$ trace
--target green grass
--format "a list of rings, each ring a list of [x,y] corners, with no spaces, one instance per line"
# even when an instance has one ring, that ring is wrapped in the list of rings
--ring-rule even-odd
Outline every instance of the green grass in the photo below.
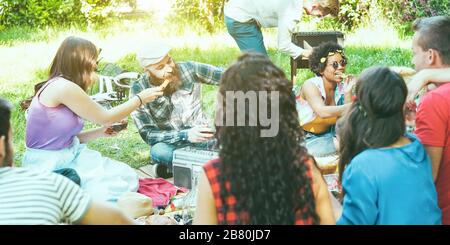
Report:
[[[25,34],[30,30],[18,28],[0,35],[0,49],[11,53],[2,59],[7,60],[0,68],[0,96],[12,102],[15,108],[12,117],[14,133],[15,164],[20,165],[22,156],[25,149],[25,124],[24,113],[19,110],[20,101],[32,95],[34,84],[45,79],[46,75],[45,67],[49,64],[60,41],[60,37],[68,34],[56,31],[52,34]],[[210,64],[226,68],[237,58],[239,52],[234,42],[225,42],[223,37],[228,35],[223,32],[212,36],[208,35],[197,37],[202,43],[191,40],[192,36],[183,36],[176,38],[175,47],[171,53],[176,61],[191,60]],[[122,132],[116,137],[111,138],[99,139],[89,143],[89,148],[100,151],[104,155],[127,163],[136,168],[149,163],[149,148],[141,139],[130,117],[128,129]],[[411,54],[410,50],[406,48],[369,46],[365,47],[357,43],[352,43],[345,48],[349,61],[347,73],[358,74],[365,68],[375,65],[381,65],[410,66]],[[110,40],[115,38],[114,32],[122,37],[133,38],[133,34],[139,39],[143,33],[137,28],[133,28],[128,25],[125,27],[112,27],[106,30],[116,30],[107,35],[105,30],[101,31],[87,32],[71,30],[70,34],[92,37],[103,45],[113,47],[117,50],[127,50],[125,46],[118,46]],[[110,55],[107,61],[116,63],[128,71],[141,71],[133,52],[127,51],[119,55]],[[214,86],[204,86],[202,91],[203,99],[203,108],[208,115],[212,116],[214,112],[215,94],[218,88]],[[290,77],[289,57],[275,50],[273,45],[269,42],[269,55],[273,62],[284,70],[288,78]],[[300,85],[303,81],[312,76],[311,72],[307,70],[299,70],[297,84]],[[44,57],[38,50],[33,44],[35,42],[46,42],[41,46],[47,49]],[[10,50],[28,53],[30,59],[24,59]],[[89,123],[85,123],[87,128],[95,126]],[[163,36],[169,35],[170,31],[165,30]],[[116,144],[120,150],[112,148]],[[274,36],[267,36],[269,40]],[[110,57],[119,57],[114,60]]]

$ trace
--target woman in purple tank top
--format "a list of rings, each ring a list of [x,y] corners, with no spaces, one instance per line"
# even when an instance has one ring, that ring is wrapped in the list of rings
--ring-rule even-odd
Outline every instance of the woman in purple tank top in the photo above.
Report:
[[[28,109],[26,128],[26,142],[27,148],[22,161],[22,166],[43,171],[56,171],[72,167],[81,177],[81,187],[91,193],[93,197],[97,199],[115,202],[119,196],[126,192],[138,190],[138,178],[134,170],[126,164],[102,156],[99,152],[88,149],[84,143],[97,138],[113,136],[117,134],[111,129],[111,125],[124,119],[133,111],[144,104],[152,101],[163,94],[160,88],[151,88],[144,90],[123,104],[108,110],[102,107],[90,98],[86,92],[95,79],[97,66],[98,50],[94,44],[87,40],[75,37],[68,37],[63,41],[56,54],[51,65],[48,80],[36,85],[35,94]],[[104,127],[83,131],[84,119]]]

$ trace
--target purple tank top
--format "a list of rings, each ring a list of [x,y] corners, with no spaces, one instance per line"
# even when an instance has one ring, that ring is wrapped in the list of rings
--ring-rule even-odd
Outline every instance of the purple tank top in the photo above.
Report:
[[[29,108],[26,124],[26,146],[33,149],[56,150],[62,149],[68,147],[72,144],[74,137],[82,130],[84,123],[82,119],[67,107],[65,105],[61,104],[55,107],[48,107],[44,105],[38,100],[41,93],[49,84],[58,79],[64,79],[60,77],[51,80],[44,85],[44,86],[33,99]]]

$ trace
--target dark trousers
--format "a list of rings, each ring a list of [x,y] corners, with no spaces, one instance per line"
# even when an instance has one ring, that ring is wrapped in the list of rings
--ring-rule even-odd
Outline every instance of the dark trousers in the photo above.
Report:
[[[61,175],[71,180],[78,185],[80,185],[81,181],[80,177],[79,176],[75,170],[70,168],[63,168],[53,171],[53,172]]]

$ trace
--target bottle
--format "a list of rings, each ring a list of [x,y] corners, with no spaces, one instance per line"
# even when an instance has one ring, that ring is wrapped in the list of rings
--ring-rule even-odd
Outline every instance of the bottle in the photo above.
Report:
[[[194,175],[193,177],[191,189],[184,199],[183,206],[182,216],[183,224],[187,225],[188,224],[192,224],[193,219],[195,212],[197,197],[198,187],[197,189],[198,180],[198,176]]]

